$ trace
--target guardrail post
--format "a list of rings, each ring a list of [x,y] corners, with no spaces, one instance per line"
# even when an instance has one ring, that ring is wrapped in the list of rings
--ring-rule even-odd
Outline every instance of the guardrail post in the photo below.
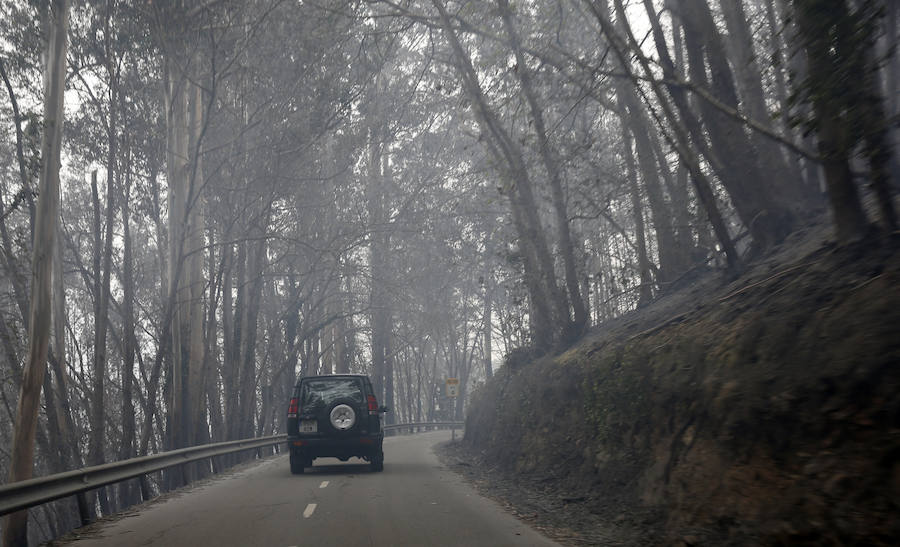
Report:
[[[140,488],[141,497],[143,502],[149,501],[151,498],[149,482],[148,478],[146,474],[142,474],[139,478]]]
[[[84,526],[91,523],[91,517],[86,495],[84,492],[75,494],[81,525]]]

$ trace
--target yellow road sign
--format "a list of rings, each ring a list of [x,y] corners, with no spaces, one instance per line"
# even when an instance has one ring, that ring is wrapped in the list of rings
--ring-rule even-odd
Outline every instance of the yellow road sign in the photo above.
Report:
[[[459,378],[446,378],[446,393],[448,397],[459,397]]]

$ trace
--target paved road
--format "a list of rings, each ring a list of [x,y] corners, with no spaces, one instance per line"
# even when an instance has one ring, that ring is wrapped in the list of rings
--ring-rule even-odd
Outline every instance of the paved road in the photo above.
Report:
[[[505,512],[499,505],[480,496],[439,463],[430,447],[449,438],[450,432],[435,432],[385,439],[385,471],[373,474],[366,463],[354,458],[344,464],[335,459],[319,459],[304,475],[291,476],[286,455],[275,457],[250,468],[216,480],[150,506],[114,522],[98,525],[96,532],[83,535],[69,545],[80,547],[177,546],[197,547],[258,546],[272,547],[309,546],[544,546],[557,545]]]

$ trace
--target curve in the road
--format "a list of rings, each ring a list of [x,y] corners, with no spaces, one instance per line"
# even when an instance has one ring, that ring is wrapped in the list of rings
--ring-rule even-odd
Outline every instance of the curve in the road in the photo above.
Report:
[[[76,531],[78,547],[119,547],[138,546],[165,547],[236,546],[287,547],[304,545],[343,546],[544,546],[557,545],[503,510],[499,505],[478,495],[456,475],[440,465],[431,447],[450,438],[450,432],[436,432],[385,439],[385,471],[370,473],[368,464],[355,459],[343,464],[333,459],[320,459],[304,475],[291,475],[285,454],[146,506],[112,522],[99,523],[86,530]]]

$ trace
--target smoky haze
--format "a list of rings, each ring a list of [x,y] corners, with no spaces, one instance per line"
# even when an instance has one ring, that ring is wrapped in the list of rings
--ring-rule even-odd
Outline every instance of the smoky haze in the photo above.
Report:
[[[502,454],[555,453],[545,445],[515,445],[502,418],[526,411],[521,424],[573,404],[598,421],[588,434],[549,422],[546,431],[565,431],[580,459],[558,475],[586,485],[576,467],[602,477],[598,440],[631,417],[609,418],[658,388],[650,371],[642,388],[611,381],[591,400],[593,341],[654,334],[715,300],[749,315],[763,300],[743,301],[757,288],[814,263],[827,250],[843,257],[785,292],[814,311],[799,286],[855,287],[892,269],[896,231],[899,8],[891,0],[608,0],[248,1],[110,2],[0,0],[0,343],[0,448],[0,473],[11,482],[203,444],[288,433],[285,410],[297,379],[311,375],[368,374],[387,425],[468,420],[467,452],[445,452],[444,463],[492,453],[506,470],[534,470],[539,460],[504,460]],[[3,518],[4,545],[35,544],[64,535],[89,519],[110,515],[249,458],[246,453],[112,485]],[[577,369],[543,369],[560,355],[587,354]],[[680,376],[688,387],[730,375],[712,367],[709,377]],[[592,500],[559,482],[559,500]],[[680,352],[673,334],[653,347]],[[626,542],[665,541],[630,531]],[[670,457],[665,481],[681,456]]]

